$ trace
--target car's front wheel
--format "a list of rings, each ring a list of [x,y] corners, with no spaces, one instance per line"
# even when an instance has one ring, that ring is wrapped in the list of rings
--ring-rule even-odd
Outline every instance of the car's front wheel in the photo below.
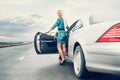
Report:
[[[75,74],[78,78],[82,78],[85,77],[85,73],[87,72],[85,65],[85,60],[82,49],[79,45],[75,47],[74,56],[74,70]]]

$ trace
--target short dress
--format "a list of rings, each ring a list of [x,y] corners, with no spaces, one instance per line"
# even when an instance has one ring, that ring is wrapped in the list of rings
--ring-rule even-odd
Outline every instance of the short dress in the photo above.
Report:
[[[58,18],[56,22],[55,23],[51,28],[53,31],[57,26],[58,28],[58,33],[57,40],[57,44],[62,44],[67,43],[67,34],[64,28],[64,23],[63,18]],[[69,29],[68,25],[66,28]]]

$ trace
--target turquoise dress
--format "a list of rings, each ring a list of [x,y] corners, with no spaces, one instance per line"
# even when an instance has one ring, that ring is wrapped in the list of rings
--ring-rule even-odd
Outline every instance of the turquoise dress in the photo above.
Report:
[[[58,30],[57,43],[58,44],[63,44],[67,42],[67,34],[64,28],[64,23],[63,18],[58,18],[56,22],[55,23],[51,28],[53,31],[57,26]],[[68,25],[66,28],[69,29]]]

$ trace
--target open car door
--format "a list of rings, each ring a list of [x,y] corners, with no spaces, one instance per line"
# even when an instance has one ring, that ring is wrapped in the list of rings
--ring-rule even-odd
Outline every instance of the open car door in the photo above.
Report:
[[[53,54],[58,53],[57,50],[57,38],[56,37],[51,35],[47,35],[43,33],[39,32],[38,31],[35,35],[34,40],[34,47],[37,54]],[[77,23],[79,20],[77,20],[77,21],[73,23],[70,27],[67,32],[68,33],[68,37],[70,35],[69,34],[72,29]],[[67,45],[68,47],[68,42]],[[67,38],[69,39],[69,37]],[[68,41],[69,41],[70,40],[68,40]]]
[[[44,34],[44,33],[39,32],[35,34],[34,40],[34,44],[35,50],[37,54],[46,54],[57,53],[57,40],[55,36],[49,35]]]

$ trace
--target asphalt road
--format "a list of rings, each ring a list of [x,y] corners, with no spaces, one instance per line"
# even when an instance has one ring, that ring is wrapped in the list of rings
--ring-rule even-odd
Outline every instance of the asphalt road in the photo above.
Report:
[[[17,47],[1,48],[0,51],[0,80],[120,80],[120,76],[104,74],[94,73],[89,74],[89,76],[84,79],[77,79],[74,75],[73,67],[72,63],[68,63],[64,66],[59,66],[58,63],[58,54],[48,55],[36,55],[35,50],[34,52],[33,44],[28,44],[30,45],[16,46]]]

